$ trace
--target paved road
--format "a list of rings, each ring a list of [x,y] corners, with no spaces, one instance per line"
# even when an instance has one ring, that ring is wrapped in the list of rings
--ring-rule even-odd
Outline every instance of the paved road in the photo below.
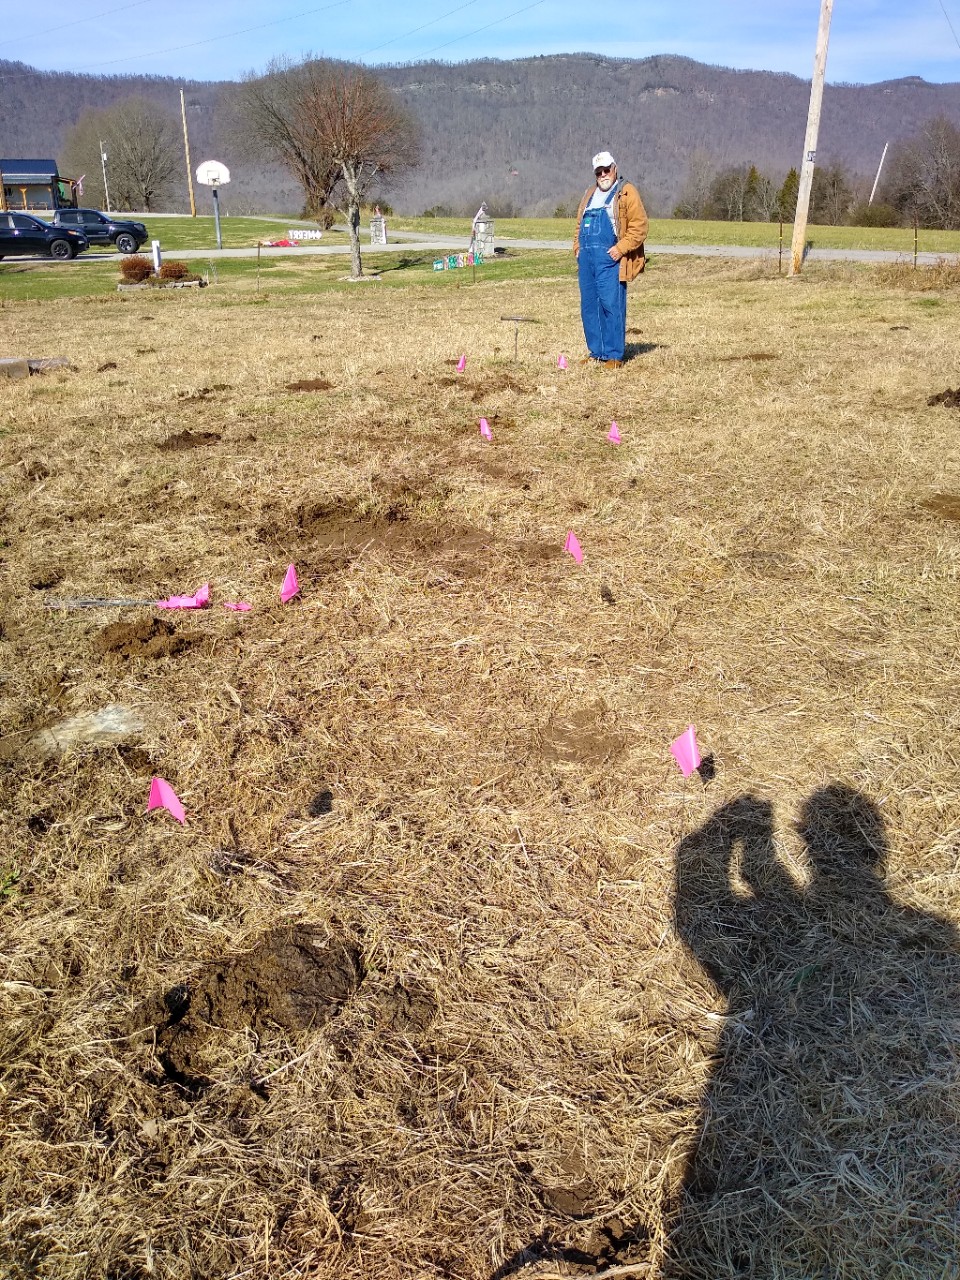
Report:
[[[468,250],[468,237],[431,235],[427,233],[390,231],[391,242],[385,246],[362,245],[365,256],[374,253],[401,254],[415,251],[441,254]],[[677,245],[648,243],[646,247],[648,256],[661,254],[740,259],[776,259],[778,248],[720,245]],[[912,253],[877,250],[814,248],[807,253],[806,261],[839,261],[873,263],[893,263],[912,260]],[[349,243],[340,242],[294,248],[261,248],[262,258],[349,255]],[[205,260],[215,262],[222,259],[253,258],[258,254],[255,246],[245,248],[177,250],[170,253],[179,260]],[[496,237],[496,247],[507,249],[570,251],[570,242],[566,240],[509,239]],[[960,255],[921,252],[916,259],[919,265],[935,265],[944,259],[960,261]],[[100,262],[114,255],[87,253],[72,261],[76,264]],[[9,261],[32,262],[61,266],[48,258],[16,258]],[[789,250],[784,248],[784,263],[789,261]]]

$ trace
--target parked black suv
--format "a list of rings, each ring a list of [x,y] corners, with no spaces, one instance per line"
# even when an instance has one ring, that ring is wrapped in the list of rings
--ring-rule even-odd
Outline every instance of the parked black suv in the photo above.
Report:
[[[78,229],[52,225],[28,214],[0,212],[0,257],[26,255],[45,254],[57,259],[68,260],[89,248],[89,243],[85,235]]]
[[[54,226],[77,228],[94,245],[104,245],[115,244],[119,252],[125,254],[136,253],[148,237],[147,227],[139,222],[113,219],[111,215],[91,209],[59,208],[53,215],[52,221]]]

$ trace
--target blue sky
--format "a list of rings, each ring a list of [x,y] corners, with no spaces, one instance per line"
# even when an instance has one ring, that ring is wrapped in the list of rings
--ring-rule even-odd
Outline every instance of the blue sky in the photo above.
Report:
[[[596,5],[574,0],[423,0],[391,5],[379,0],[116,0],[91,0],[84,11],[72,0],[48,0],[38,11],[27,5],[8,5],[0,33],[0,58],[21,61],[45,70],[84,71],[94,74],[148,73],[200,79],[227,79],[264,66],[271,57],[311,52],[375,63],[437,58],[450,61],[580,51],[636,58],[672,52],[724,66],[782,71],[810,77],[820,0],[782,0],[762,6],[743,0],[672,0],[666,3]],[[960,81],[960,0],[835,0],[827,80],[867,82],[915,74],[932,81]]]

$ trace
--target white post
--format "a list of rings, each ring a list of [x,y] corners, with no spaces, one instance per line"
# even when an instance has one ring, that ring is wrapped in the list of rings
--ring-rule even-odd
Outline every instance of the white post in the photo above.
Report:
[[[99,140],[105,193],[106,212],[110,214],[110,202],[106,172],[106,165],[107,155],[103,147],[102,140]]]
[[[821,8],[802,165],[801,169],[788,275],[792,277],[801,273],[810,199],[815,165],[833,0],[821,0]]]
[[[151,243],[154,268],[154,273],[159,275],[161,265],[161,246],[159,240],[153,240]]]
[[[882,169],[889,145],[889,141],[887,141],[884,147],[871,193],[868,201],[868,205],[872,205],[879,181]]]

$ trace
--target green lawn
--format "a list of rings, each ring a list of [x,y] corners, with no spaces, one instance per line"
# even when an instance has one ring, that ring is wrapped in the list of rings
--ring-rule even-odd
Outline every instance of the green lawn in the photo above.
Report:
[[[515,251],[479,267],[440,272],[433,271],[434,252],[411,249],[409,253],[363,253],[364,272],[369,275],[380,274],[381,280],[377,286],[358,286],[343,279],[351,268],[347,255],[315,257],[291,256],[261,260],[259,298],[266,302],[271,296],[373,287],[396,287],[421,286],[451,289],[466,287],[474,283],[526,278],[541,279],[574,273],[573,258],[555,251]],[[118,257],[114,254],[111,258],[80,264],[0,262],[0,301],[42,300],[116,295],[119,280]],[[203,296],[229,304],[253,301],[258,295],[256,258],[189,261],[188,265],[200,275],[209,275],[215,289]],[[165,302],[182,302],[197,295],[194,291],[170,290],[158,295]],[[143,298],[143,293],[130,293],[126,297]]]
[[[652,218],[648,238],[651,243],[675,245],[696,244],[777,247],[779,239],[779,224],[770,223],[679,220]],[[806,237],[813,247],[851,249],[888,249],[908,254],[913,252],[914,236],[912,228],[881,228],[833,227],[810,225]],[[496,238],[572,240],[575,224],[573,219],[521,218],[496,220]],[[412,218],[390,217],[388,228],[446,235],[470,236],[470,220],[466,218]],[[940,253],[960,253],[960,232],[927,231],[921,230],[919,236],[920,251]],[[793,226],[784,224],[784,244],[789,247]]]

